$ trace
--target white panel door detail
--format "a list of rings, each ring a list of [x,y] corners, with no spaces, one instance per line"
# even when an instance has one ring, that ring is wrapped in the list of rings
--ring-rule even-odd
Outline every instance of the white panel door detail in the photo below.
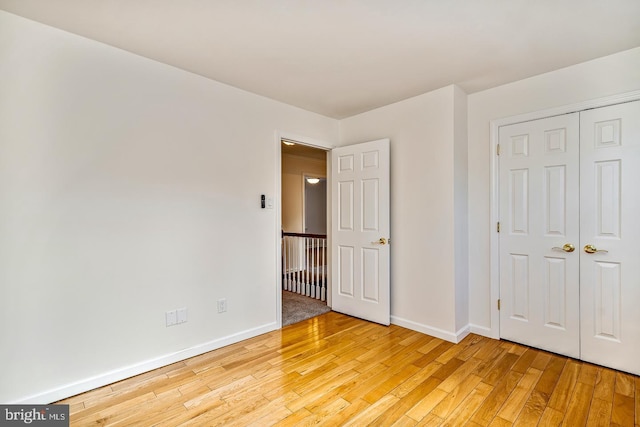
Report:
[[[578,221],[579,195],[577,190],[579,177],[579,114],[576,113],[501,127],[499,131],[500,155],[500,297],[501,301],[500,320],[500,337],[550,351],[578,357],[580,353],[579,294],[579,226]],[[564,244],[571,244],[577,249],[572,252],[563,251]]]
[[[581,327],[582,359],[588,361],[640,375],[640,275],[640,257],[636,251],[640,236],[640,101],[590,110],[581,113],[581,215],[580,219],[581,239]],[[587,253],[584,248],[591,244],[589,251],[595,253]]]
[[[390,325],[390,249],[388,244],[390,233],[390,219],[389,210],[390,196],[389,175],[390,169],[389,140],[386,139],[337,148],[332,151],[332,310],[386,325]]]

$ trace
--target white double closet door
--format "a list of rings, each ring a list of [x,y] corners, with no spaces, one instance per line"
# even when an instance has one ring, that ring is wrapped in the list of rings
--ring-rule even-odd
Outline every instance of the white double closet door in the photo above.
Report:
[[[499,131],[500,154],[499,162],[500,238],[500,334],[502,338],[640,375],[640,101],[626,103],[501,127]]]

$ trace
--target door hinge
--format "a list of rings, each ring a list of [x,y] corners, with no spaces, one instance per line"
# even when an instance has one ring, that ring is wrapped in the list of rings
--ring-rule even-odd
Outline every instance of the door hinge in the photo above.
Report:
[[[498,234],[500,231],[500,222],[497,222],[497,227],[496,227]]]
[[[500,153],[500,144],[497,144],[496,147],[496,155],[498,155],[499,157]]]
[[[501,308],[501,301],[499,298],[497,301],[497,307],[499,311]]]

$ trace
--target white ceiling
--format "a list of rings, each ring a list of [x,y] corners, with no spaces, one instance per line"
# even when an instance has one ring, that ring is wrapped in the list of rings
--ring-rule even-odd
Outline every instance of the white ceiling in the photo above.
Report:
[[[451,84],[456,84],[471,93],[627,49],[640,46],[640,0],[199,0],[0,0],[1,9],[166,63],[233,86],[334,118],[343,118]]]

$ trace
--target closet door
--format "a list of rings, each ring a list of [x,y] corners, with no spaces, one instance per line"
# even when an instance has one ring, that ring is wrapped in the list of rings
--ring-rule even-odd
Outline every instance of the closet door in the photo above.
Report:
[[[579,211],[579,114],[575,113],[501,127],[499,131],[500,155],[500,238],[500,334],[502,338],[578,358],[580,353],[579,330]]]
[[[580,249],[581,307],[581,359],[640,375],[640,133],[640,101],[628,103],[581,112],[580,121],[581,144],[580,154],[581,170],[580,213],[581,245]]]

